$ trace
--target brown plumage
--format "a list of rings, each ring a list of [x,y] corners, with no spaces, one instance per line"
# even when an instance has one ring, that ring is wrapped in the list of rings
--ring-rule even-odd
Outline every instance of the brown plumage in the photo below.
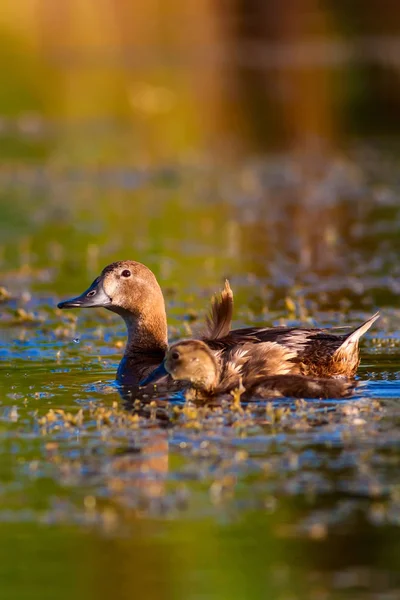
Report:
[[[59,308],[104,307],[120,315],[126,323],[128,336],[125,352],[117,373],[117,381],[130,385],[137,385],[161,363],[168,348],[166,315],[163,295],[155,276],[146,266],[134,261],[120,261],[107,266],[89,288],[82,295],[59,304]],[[253,346],[252,361],[261,361],[263,356],[262,345],[267,342],[274,342],[285,348],[293,355],[288,363],[291,373],[318,376],[354,376],[359,363],[358,340],[380,315],[376,314],[354,331],[343,335],[332,334],[331,330],[288,327],[247,328],[230,331],[233,307],[233,294],[227,282],[221,296],[214,299],[206,330],[202,337],[211,350],[219,354],[223,361],[227,361],[232,350]]]
[[[237,389],[242,390],[242,397],[248,398],[255,396],[266,398],[273,397],[320,398],[340,398],[350,396],[354,387],[354,383],[341,379],[308,378],[301,375],[286,374],[282,368],[280,374],[272,374],[267,365],[268,361],[253,362],[253,353],[256,347],[252,346],[239,348],[231,352],[228,360],[224,360],[221,356],[221,352],[213,353],[205,342],[197,340],[186,340],[173,344],[167,352],[164,361],[165,369],[175,381],[188,382],[203,397],[213,397],[229,393]],[[279,359],[282,349],[276,342],[262,344],[265,358]]]
[[[233,314],[233,294],[228,281],[226,279],[224,288],[220,294],[215,294],[211,301],[211,309],[210,313],[206,318],[206,328],[204,334],[204,338],[209,339],[216,339],[228,337],[231,329]]]
[[[379,313],[376,313],[358,328],[346,334],[333,334],[327,329],[284,327],[262,328],[255,327],[235,330],[231,331],[229,335],[215,340],[206,340],[211,349],[216,350],[239,346],[248,342],[257,345],[264,342],[276,342],[295,352],[296,357],[294,361],[301,374],[311,376],[327,377],[338,376],[353,377],[356,373],[360,360],[358,343],[361,337],[379,317]]]

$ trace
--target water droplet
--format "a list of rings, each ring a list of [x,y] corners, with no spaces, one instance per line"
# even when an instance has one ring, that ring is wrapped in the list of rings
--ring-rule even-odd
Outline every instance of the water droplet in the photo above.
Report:
[[[19,416],[18,412],[18,408],[15,406],[13,406],[10,411],[9,413],[9,417],[10,421],[14,422],[18,421]]]
[[[75,343],[80,343],[80,339],[78,338],[74,338],[73,341]]]

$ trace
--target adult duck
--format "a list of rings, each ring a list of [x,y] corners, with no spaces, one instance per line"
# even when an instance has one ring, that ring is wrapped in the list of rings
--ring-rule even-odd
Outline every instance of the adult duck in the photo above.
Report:
[[[120,261],[108,265],[85,292],[78,297],[58,303],[60,309],[103,307],[120,315],[124,320],[127,327],[128,338],[124,354],[117,373],[117,381],[129,385],[138,385],[156,367],[162,363],[168,347],[166,311],[162,291],[153,273],[143,264],[133,261]],[[354,376],[360,361],[358,343],[360,338],[371,326],[378,317],[378,312],[352,332],[340,335],[326,329],[287,327],[254,327],[230,330],[233,306],[233,296],[228,283],[224,290],[225,298],[214,301],[212,314],[202,338],[212,350],[227,358],[232,349],[248,344],[258,345],[267,342],[276,342],[287,350],[291,357],[288,363],[291,373],[319,377]]]
[[[197,398],[213,398],[238,390],[244,399],[255,397],[271,398],[280,397],[310,398],[315,399],[342,398],[350,396],[355,386],[355,382],[343,379],[307,377],[293,374],[272,374],[267,361],[260,359],[260,353],[255,345],[249,345],[232,350],[229,355],[229,360],[225,360],[222,350],[213,352],[207,344],[199,340],[183,340],[172,345],[168,350],[163,362],[143,383],[147,385],[162,375],[169,374],[174,381],[185,383],[196,391]],[[281,352],[282,347],[274,342],[266,342],[262,344],[264,357],[273,357]]]

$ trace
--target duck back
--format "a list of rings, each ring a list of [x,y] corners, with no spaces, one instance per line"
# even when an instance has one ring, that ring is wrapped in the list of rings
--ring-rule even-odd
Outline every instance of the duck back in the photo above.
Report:
[[[256,349],[258,345],[269,342],[278,344],[293,353],[289,363],[292,367],[291,373],[320,377],[354,376],[360,362],[359,353],[359,339],[379,317],[378,312],[356,329],[346,334],[335,334],[326,329],[285,327],[261,328],[254,327],[232,330],[227,336],[216,339],[205,340],[211,349],[222,351],[222,355],[236,347],[252,344]],[[255,359],[259,358],[255,350]]]

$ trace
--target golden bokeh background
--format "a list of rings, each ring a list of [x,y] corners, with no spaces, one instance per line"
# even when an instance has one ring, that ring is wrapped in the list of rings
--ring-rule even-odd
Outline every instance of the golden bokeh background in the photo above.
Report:
[[[0,16],[0,115],[19,119],[22,129],[33,131],[41,126],[43,119],[63,125],[63,144],[80,130],[83,123],[92,125],[82,136],[86,141],[79,151],[85,159],[95,155],[90,141],[97,140],[96,155],[108,160],[115,156],[150,162],[185,156],[187,160],[198,152],[228,155],[244,149],[298,148],[306,144],[336,145],[349,136],[393,134],[398,128],[400,43],[400,8],[396,2],[321,2],[314,0],[257,1],[203,2],[188,1],[76,0],[57,2],[50,0],[4,0]]]

